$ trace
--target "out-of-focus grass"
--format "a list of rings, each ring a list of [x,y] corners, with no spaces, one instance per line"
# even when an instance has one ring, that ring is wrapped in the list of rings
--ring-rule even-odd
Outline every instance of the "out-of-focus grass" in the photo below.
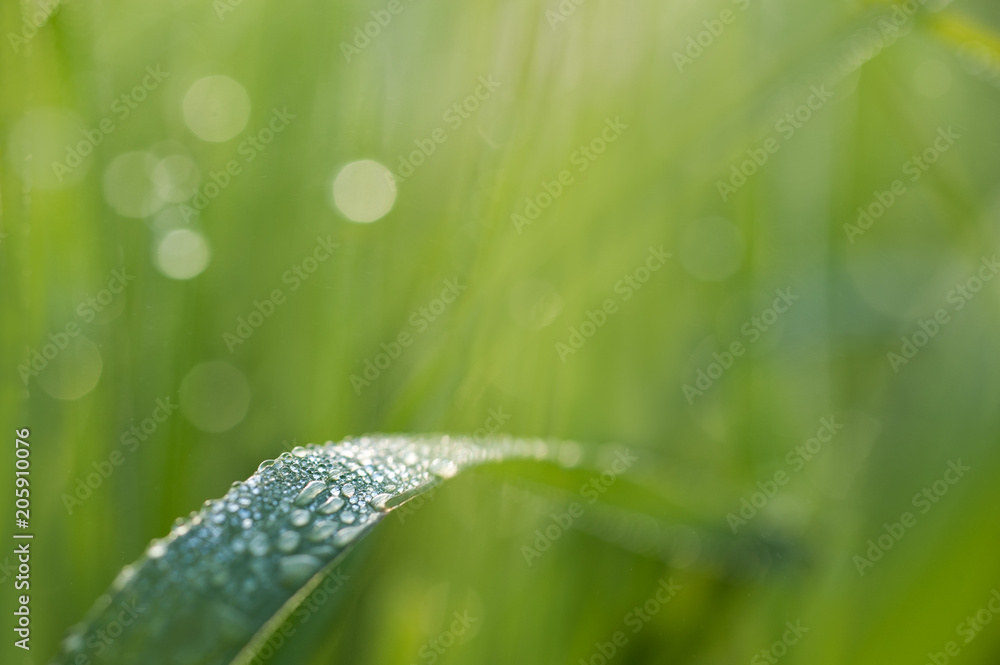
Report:
[[[525,565],[519,548],[549,522],[550,504],[519,500],[514,476],[478,474],[445,489],[413,518],[379,533],[356,568],[337,615],[307,623],[274,662],[423,662],[419,647],[440,633],[450,612],[473,607],[482,614],[475,637],[443,654],[442,661],[577,662],[612,634],[667,574],[686,588],[615,657],[621,662],[746,662],[781,636],[783,623],[801,618],[811,631],[782,660],[819,663],[918,662],[956,636],[956,625],[987,603],[996,574],[997,285],[989,283],[958,312],[947,294],[997,250],[998,60],[981,55],[996,43],[997,7],[965,0],[884,35],[885,47],[850,56],[860,30],[872,29],[878,8],[846,3],[585,3],[552,30],[543,1],[410,3],[348,64],[339,47],[381,4],[244,2],[220,18],[211,3],[66,2],[18,54],[8,42],[0,50],[2,140],[0,246],[3,422],[33,429],[34,651],[38,661],[149,540],[291,442],[321,441],[368,431],[474,431],[499,407],[512,434],[625,443],[644,461],[633,474],[658,500],[618,497],[628,512],[724,531],[727,516],[832,414],[846,426],[747,528],[798,543],[808,555],[794,566],[775,561],[750,579],[733,579],[701,557],[680,568],[582,529],[566,535],[534,566]],[[132,150],[181,151],[208,177],[241,156],[236,146],[285,107],[296,117],[194,220],[122,218],[104,199],[102,180],[115,157]],[[171,416],[70,515],[62,497],[115,450],[126,450],[121,436],[167,396],[177,402],[182,381],[195,364],[228,362],[244,376],[251,398],[245,418],[221,434],[198,430],[182,412]],[[374,158],[396,172],[399,158],[443,123],[442,114],[492,74],[502,85],[399,189],[392,213],[372,224],[350,224],[330,203],[331,178],[349,161]],[[101,379],[77,400],[54,399],[40,375],[22,384],[17,366],[71,320],[100,351]],[[220,73],[243,84],[252,108],[244,132],[223,143],[202,142],[186,126],[181,102],[195,80]],[[716,183],[775,131],[775,123],[825,83],[834,94],[728,202],[720,200]],[[52,107],[89,130],[109,115],[117,126],[62,186],[54,186],[50,160],[66,151],[49,122],[29,141],[25,123]],[[843,227],[902,174],[903,165],[950,125],[962,136],[868,231],[851,242]],[[356,395],[350,380],[440,292],[447,278],[469,287],[373,384]],[[681,390],[733,341],[750,342],[740,329],[789,287],[800,299],[692,406]],[[164,231],[179,224],[202,233],[212,248],[208,269],[190,281],[167,279],[151,258]],[[917,512],[917,525],[862,577],[851,560],[905,510]],[[222,336],[276,287],[288,300],[231,355]],[[565,168],[576,179],[542,216],[518,233],[510,218]],[[952,320],[898,373],[886,357],[942,307]],[[76,309],[123,267],[136,278],[103,316],[82,323]],[[973,470],[924,516],[911,499],[959,457]],[[609,297],[620,310],[564,364],[555,349]],[[673,56],[726,8],[736,18],[701,56],[679,72]],[[674,256],[627,303],[614,286],[661,245]],[[599,135],[608,117],[629,127],[585,172],[577,173],[570,155]],[[120,122],[110,104],[142,80],[146,66],[161,66],[168,78]],[[294,293],[281,275],[312,253],[318,235],[341,245]],[[989,626],[961,651],[964,663],[993,663],[1000,648],[1000,627]],[[0,11],[5,36],[33,6],[8,2]],[[212,398],[221,410],[234,399],[224,390]],[[12,580],[0,582],[8,609]],[[555,470],[539,481],[566,483]]]

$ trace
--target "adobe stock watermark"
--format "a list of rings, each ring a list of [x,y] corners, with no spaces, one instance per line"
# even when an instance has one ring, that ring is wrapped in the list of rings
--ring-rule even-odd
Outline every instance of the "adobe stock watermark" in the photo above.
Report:
[[[535,529],[535,538],[531,545],[522,545],[520,551],[528,567],[532,566],[535,559],[539,558],[585,513],[585,506],[579,502],[573,501],[564,511],[550,514],[551,523],[543,529]],[[616,451],[614,462],[600,474],[589,479],[579,490],[579,495],[586,500],[586,504],[592,505],[615,484],[616,480],[637,462],[639,458],[633,455],[628,449]]]
[[[640,605],[635,606],[622,618],[626,628],[631,628],[630,633],[623,630],[615,631],[607,642],[594,642],[594,650],[588,658],[582,658],[578,659],[578,665],[605,665],[613,659],[620,649],[624,648],[629,642],[632,636],[638,633],[683,589],[683,585],[677,584],[672,577],[665,579],[660,579],[654,593]]]
[[[348,64],[374,41],[392,22],[396,16],[400,15],[405,10],[406,6],[402,0],[389,0],[384,8],[371,10],[369,14],[372,18],[361,26],[355,26],[353,33],[353,39],[349,42],[341,41],[339,46],[345,60]],[[406,0],[408,4],[412,0]]]
[[[25,360],[18,364],[18,373],[24,386],[28,385],[30,378],[36,376],[47,368],[69,344],[71,338],[80,335],[82,328],[77,321],[69,320],[62,329],[48,335],[48,341],[39,348],[29,349]],[[76,315],[86,323],[90,323],[119,296],[136,277],[127,273],[127,268],[123,267],[119,270],[113,270],[105,288],[101,289],[92,297],[89,293],[85,300],[77,305],[75,309]]]
[[[243,173],[243,166],[250,163],[270,145],[280,133],[284,131],[297,116],[287,111],[287,106],[281,109],[273,108],[271,117],[261,129],[241,140],[237,147],[237,152],[242,158],[242,165],[238,159],[231,159],[218,171],[210,171],[208,177],[211,181],[196,189],[191,198],[177,207],[185,222],[190,222],[226,189],[235,177]]]
[[[488,409],[487,415],[482,426],[473,430],[472,437],[476,443],[483,443],[492,435],[500,431],[506,423],[510,420],[511,416],[503,411],[503,407],[497,407]],[[437,490],[437,484],[395,508],[391,511],[401,523],[405,523],[406,519],[412,516],[434,497]]]
[[[698,367],[693,385],[684,383],[681,390],[690,405],[694,404],[696,398],[703,396],[733,367],[737,359],[743,356],[747,348],[761,339],[764,333],[771,329],[781,316],[789,310],[800,297],[792,293],[791,288],[775,290],[776,297],[771,306],[762,311],[759,315],[753,317],[741,326],[740,332],[747,341],[746,345],[739,340],[733,340],[721,354],[713,352],[713,361],[703,369]]]
[[[950,640],[944,644],[942,650],[928,652],[925,665],[946,665],[959,655],[964,647],[973,641],[985,628],[989,626],[1000,612],[1000,590],[993,588],[989,598],[982,608],[967,617],[956,626],[955,631],[962,641]]]
[[[738,510],[726,514],[727,522],[735,535],[739,528],[748,524],[778,493],[781,488],[789,483],[793,475],[802,471],[808,463],[819,455],[824,449],[825,444],[830,443],[839,431],[843,429],[845,425],[837,423],[834,416],[821,418],[819,428],[814,436],[792,449],[785,455],[784,460],[788,469],[780,468],[775,471],[770,479],[757,482],[758,491],[740,499]]]
[[[855,224],[844,224],[843,228],[850,243],[854,244],[856,238],[862,235],[893,206],[896,201],[908,192],[906,182],[901,178],[893,181],[886,190],[873,192],[873,199],[866,205],[857,209],[858,215]],[[956,133],[952,127],[938,128],[936,137],[932,145],[919,154],[912,155],[903,165],[901,169],[904,176],[907,176],[910,183],[916,183],[962,136]]]
[[[7,37],[15,54],[21,55],[21,49],[27,46],[37,33],[48,21],[57,8],[67,0],[36,0],[34,4],[37,8],[29,14],[22,14],[20,34],[8,32]]]
[[[404,183],[416,173],[417,169],[424,165],[431,156],[435,154],[439,146],[448,140],[449,131],[457,131],[464,123],[475,115],[483,103],[490,99],[501,84],[490,75],[479,76],[478,85],[473,92],[462,100],[451,105],[441,116],[446,127],[438,127],[431,131],[426,138],[418,138],[413,141],[416,148],[406,155],[401,154],[397,156],[398,163],[396,173],[386,173],[396,183]]]
[[[977,295],[1000,271],[1000,262],[994,254],[991,258],[983,257],[975,274],[955,286],[946,296],[946,303],[950,306],[950,310],[943,307],[936,310],[931,318],[918,320],[917,325],[919,329],[909,335],[902,336],[899,350],[887,352],[887,359],[894,373],[898,373],[902,367],[906,365],[937,336],[941,329],[953,320],[952,315],[964,309]]]
[[[685,67],[691,65],[713,46],[718,38],[724,33],[726,27],[735,23],[738,16],[733,9],[722,9],[717,18],[703,20],[702,25],[706,28],[695,35],[689,36],[683,51],[674,51],[673,58],[679,72],[683,73]],[[750,6],[750,0],[731,0],[742,13]]]
[[[419,308],[410,315],[408,322],[413,331],[402,329],[391,342],[379,344],[381,351],[375,355],[374,359],[366,358],[363,363],[364,369],[360,375],[352,373],[349,380],[355,393],[359,397],[364,388],[368,387],[380,377],[383,371],[387,370],[402,354],[406,348],[410,347],[417,336],[425,332],[466,289],[468,285],[461,285],[457,277],[453,279],[446,279],[440,295]]]
[[[476,617],[471,616],[469,610],[459,612],[452,613],[452,620],[448,627],[437,636],[424,643],[418,650],[419,663],[426,665],[432,665],[449,649],[460,642],[472,625],[480,620]]]
[[[298,628],[308,622],[317,611],[328,602],[329,598],[341,590],[351,577],[337,569],[312,591],[300,606],[296,608],[292,616],[295,621],[285,621],[279,629],[275,630],[259,648],[254,649],[255,655],[248,665],[261,665],[272,658],[279,649],[297,632]]]
[[[549,24],[552,31],[556,31],[560,24],[564,23],[588,0],[560,0],[554,9],[547,9],[545,13],[546,20]]]
[[[254,300],[253,307],[246,316],[237,317],[234,332],[223,332],[222,339],[231,354],[251,337],[274,314],[277,309],[287,301],[287,295],[281,287],[277,287],[261,300]],[[282,283],[288,286],[289,293],[294,293],[328,260],[332,257],[334,250],[341,246],[333,242],[331,236],[327,234],[326,239],[318,235],[311,253],[282,273],[281,278]]]
[[[160,64],[145,67],[145,76],[127,92],[118,96],[110,105],[110,111],[114,116],[108,115],[100,119],[94,128],[81,130],[82,137],[77,143],[66,146],[64,161],[52,161],[51,167],[59,182],[81,165],[103,141],[105,137],[113,133],[151,93],[157,89],[170,74],[161,70]]]
[[[810,94],[800,105],[777,120],[774,125],[774,132],[780,136],[770,136],[757,147],[744,151],[748,158],[739,163],[730,165],[730,176],[727,181],[717,180],[716,186],[722,201],[726,202],[753,178],[781,148],[783,143],[792,139],[833,97],[833,92],[824,85],[810,87]]]
[[[790,621],[785,623],[785,629],[780,639],[775,641],[768,647],[763,649],[751,658],[750,665],[756,665],[775,664],[788,653],[790,647],[796,645],[810,629],[802,625],[801,619],[797,619],[794,623]]]
[[[72,494],[63,493],[61,499],[68,514],[72,514],[74,508],[82,506],[83,502],[90,498],[114,472],[117,468],[123,465],[127,459],[126,454],[116,448],[104,459],[90,463],[94,470],[86,474],[77,476]],[[130,456],[160,428],[179,409],[178,405],[172,402],[171,396],[156,399],[149,416],[143,419],[137,424],[133,423],[120,437],[120,442]]]
[[[81,634],[73,634],[68,638],[65,647],[66,652],[76,654],[72,662],[87,664],[91,663],[93,658],[97,658],[103,655],[116,639],[121,636],[127,627],[132,624],[138,616],[144,613],[146,608],[136,606],[136,600],[119,602],[120,610],[116,618],[103,627],[87,637],[86,641]]]
[[[835,83],[873,59],[883,51],[896,43],[899,39],[913,24],[916,13],[924,6],[933,11],[939,11],[950,4],[953,0],[904,0],[881,10],[863,27],[854,32],[844,48],[840,52],[831,68],[830,82]]]
[[[852,559],[860,576],[862,576],[879,561],[917,524],[917,517],[912,512],[904,511],[896,522],[883,524],[883,533],[867,541],[868,548],[863,555],[855,555]],[[959,459],[949,461],[942,477],[913,495],[911,502],[914,508],[918,509],[920,515],[925,515],[972,469]]]
[[[511,214],[511,220],[516,231],[521,234],[525,227],[529,226],[563,194],[565,190],[575,182],[574,172],[568,168],[562,170],[550,181],[543,180],[536,195],[525,198],[523,212],[515,212]],[[582,174],[607,151],[608,147],[617,140],[629,126],[621,121],[618,115],[614,120],[606,118],[604,127],[599,134],[588,143],[579,146],[569,157],[570,166],[574,168],[577,175]]]
[[[609,318],[619,311],[619,301],[614,298],[605,299],[598,310],[586,310],[584,322],[570,327],[567,342],[555,342],[555,350],[562,363],[566,363],[568,357],[578,352],[608,322]],[[659,249],[650,246],[647,251],[648,255],[644,262],[617,281],[614,286],[614,292],[621,296],[621,303],[627,302],[652,279],[653,274],[661,269],[672,255],[664,252],[662,244]]]

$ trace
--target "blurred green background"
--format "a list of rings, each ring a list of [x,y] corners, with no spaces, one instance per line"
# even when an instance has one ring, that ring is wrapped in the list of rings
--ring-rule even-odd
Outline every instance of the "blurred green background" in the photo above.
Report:
[[[684,588],[607,662],[759,663],[792,621],[810,628],[780,659],[784,663],[925,663],[955,641],[948,663],[995,663],[1000,655],[1000,624],[962,633],[1000,585],[997,506],[1000,286],[981,262],[997,254],[1000,81],[1000,9],[987,0],[903,4],[758,0],[706,3],[506,0],[501,2],[68,2],[9,2],[0,7],[0,278],[4,468],[13,469],[13,430],[32,429],[33,649],[28,655],[5,641],[3,663],[43,663],[117,573],[173,522],[291,446],[372,432],[505,433],[627,446],[640,460],[530,567],[521,553],[602,469],[568,471],[522,464],[474,471],[447,484],[410,517],[388,520],[347,563],[351,580],[269,663],[600,663],[602,644],[670,577]],[[909,510],[916,521],[873,566],[858,566],[859,557]],[[462,610],[477,618],[472,632],[441,653],[425,650]],[[776,478],[786,480],[735,533],[731,516]],[[841,428],[807,460],[796,452],[832,417]],[[13,579],[0,572],[5,625],[12,623]],[[957,460],[971,469],[953,484],[943,478]],[[11,497],[12,472],[0,484]]]

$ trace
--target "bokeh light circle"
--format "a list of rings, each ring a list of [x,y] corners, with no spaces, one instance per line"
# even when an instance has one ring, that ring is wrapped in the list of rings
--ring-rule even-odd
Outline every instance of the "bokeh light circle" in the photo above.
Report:
[[[190,130],[200,139],[210,142],[225,142],[240,133],[246,126],[249,119],[251,108],[250,99],[244,87],[232,78],[222,75],[214,75],[199,79],[192,84],[185,95],[182,103],[184,120]]]
[[[385,216],[393,207],[397,193],[396,184],[391,172],[384,165],[372,160],[360,160],[345,165],[335,177],[332,188],[333,201],[337,209],[348,219],[354,222],[365,223],[373,222]]]
[[[46,393],[57,399],[69,401],[79,399],[93,390],[99,381],[103,367],[102,356],[96,344],[82,336],[67,336],[65,346],[59,348],[57,353],[37,376],[38,383]],[[49,355],[43,346],[42,351],[47,359]],[[46,346],[53,346],[52,342]]]
[[[201,176],[200,170],[193,160],[184,155],[174,154],[164,158],[157,163],[152,173],[152,178],[157,195],[167,202],[180,203],[193,196],[200,182]]]
[[[249,407],[251,396],[249,386],[242,372],[231,364],[221,361],[210,361],[196,366],[189,371],[182,381],[179,392],[180,408],[184,416],[199,430],[207,432],[218,433],[224,432],[234,427],[244,419]]]
[[[156,248],[156,266],[165,276],[178,280],[190,279],[200,274],[208,265],[210,258],[210,252],[208,244],[203,235],[191,229],[181,228],[166,233],[159,241]]]
[[[103,178],[103,191],[106,202],[121,216],[133,218],[144,218],[157,212],[166,203],[158,195],[152,179],[152,174],[157,162],[156,156],[148,152],[136,151],[123,153],[114,159],[105,170]]]

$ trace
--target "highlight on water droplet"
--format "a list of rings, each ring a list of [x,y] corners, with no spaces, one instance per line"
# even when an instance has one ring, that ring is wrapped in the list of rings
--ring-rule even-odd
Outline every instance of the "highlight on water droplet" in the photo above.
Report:
[[[382,218],[392,210],[397,194],[396,182],[391,172],[385,166],[373,160],[360,160],[345,165],[336,176],[332,184],[332,203],[350,221],[361,223],[370,223]]]
[[[452,478],[458,471],[458,466],[454,461],[447,459],[436,459],[431,463],[429,471],[434,474],[444,479]]]
[[[343,508],[345,504],[344,500],[337,496],[332,496],[323,503],[317,510],[322,514],[331,514],[336,512]]]
[[[298,506],[305,506],[316,498],[327,488],[326,484],[321,481],[309,481],[303,488],[293,502]]]
[[[333,521],[324,520],[315,523],[309,532],[308,539],[313,542],[321,542],[327,540],[335,534],[339,526]]]
[[[387,503],[391,497],[391,495],[387,493],[376,494],[369,502],[369,505],[376,510],[383,511],[387,510]]]
[[[306,509],[295,509],[290,516],[290,520],[293,526],[300,527],[305,526],[311,519],[311,514]]]
[[[279,579],[285,586],[292,587],[296,587],[301,585],[320,569],[322,562],[315,557],[307,554],[285,556],[279,561]]]
[[[360,525],[341,529],[334,537],[334,545],[342,548],[357,538],[365,529],[367,525]]]
[[[265,555],[269,552],[270,544],[267,535],[263,533],[258,533],[252,536],[248,544],[248,550],[252,555],[260,557]]]
[[[295,551],[301,541],[301,537],[299,533],[293,530],[286,530],[279,535],[275,543],[275,548],[279,551],[285,553],[291,553]]]

